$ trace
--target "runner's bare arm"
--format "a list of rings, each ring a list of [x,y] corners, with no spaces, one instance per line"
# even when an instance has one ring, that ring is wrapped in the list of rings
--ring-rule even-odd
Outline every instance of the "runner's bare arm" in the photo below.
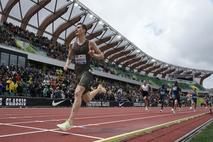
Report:
[[[72,44],[70,44],[68,54],[68,55],[64,68],[65,72],[66,71],[68,67],[71,62],[72,57],[73,55],[73,51]]]
[[[89,44],[89,54],[90,56],[100,60],[104,59],[104,55],[102,51],[101,53],[101,50],[98,48],[97,47],[96,43],[94,41],[90,41]]]

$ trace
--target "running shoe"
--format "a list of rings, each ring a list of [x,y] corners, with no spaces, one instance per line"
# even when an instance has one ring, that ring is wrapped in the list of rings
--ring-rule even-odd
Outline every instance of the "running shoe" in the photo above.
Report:
[[[73,127],[72,123],[71,125],[67,119],[66,121],[60,124],[57,124],[57,126],[60,130],[65,131],[66,131],[72,128]]]
[[[175,114],[176,113],[174,109],[172,109],[172,113]]]

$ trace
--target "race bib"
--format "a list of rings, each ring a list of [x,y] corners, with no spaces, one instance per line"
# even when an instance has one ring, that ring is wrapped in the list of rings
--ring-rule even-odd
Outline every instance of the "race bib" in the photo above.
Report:
[[[177,91],[177,87],[175,87],[177,86],[173,87],[173,91]]]
[[[86,59],[86,55],[84,54],[80,54],[82,55],[75,55],[75,63],[78,64],[86,64],[87,63]]]
[[[165,91],[160,91],[160,94],[163,95],[165,94]]]

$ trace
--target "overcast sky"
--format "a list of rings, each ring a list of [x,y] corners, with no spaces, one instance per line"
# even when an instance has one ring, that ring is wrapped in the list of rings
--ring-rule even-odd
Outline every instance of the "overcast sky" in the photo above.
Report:
[[[213,0],[130,0],[78,0],[81,2],[94,12],[105,21],[138,47],[151,56],[162,61],[181,66],[200,69],[213,70],[213,21]],[[204,81],[204,87],[213,88],[213,75]]]

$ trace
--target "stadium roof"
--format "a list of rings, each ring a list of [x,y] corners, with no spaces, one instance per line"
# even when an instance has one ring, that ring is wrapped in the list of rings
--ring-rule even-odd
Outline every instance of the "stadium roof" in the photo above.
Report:
[[[213,73],[212,71],[200,70],[188,68],[177,66],[163,62],[152,57],[148,55],[141,50],[125,37],[112,27],[106,22],[94,13],[88,8],[84,5],[78,1],[74,0],[0,0],[0,14],[1,22],[5,22],[12,23],[20,27],[25,30],[29,30],[39,36],[46,36],[54,42],[59,42],[68,45],[75,37],[75,32],[74,32],[76,24],[80,22],[86,24],[88,29],[87,38],[95,41],[99,48],[105,53],[106,61],[110,61],[118,65],[119,65],[140,71],[144,71],[147,75],[151,73],[154,77],[159,75],[164,78],[167,75],[171,75],[175,74],[185,76],[193,76],[202,80],[208,77]]]

